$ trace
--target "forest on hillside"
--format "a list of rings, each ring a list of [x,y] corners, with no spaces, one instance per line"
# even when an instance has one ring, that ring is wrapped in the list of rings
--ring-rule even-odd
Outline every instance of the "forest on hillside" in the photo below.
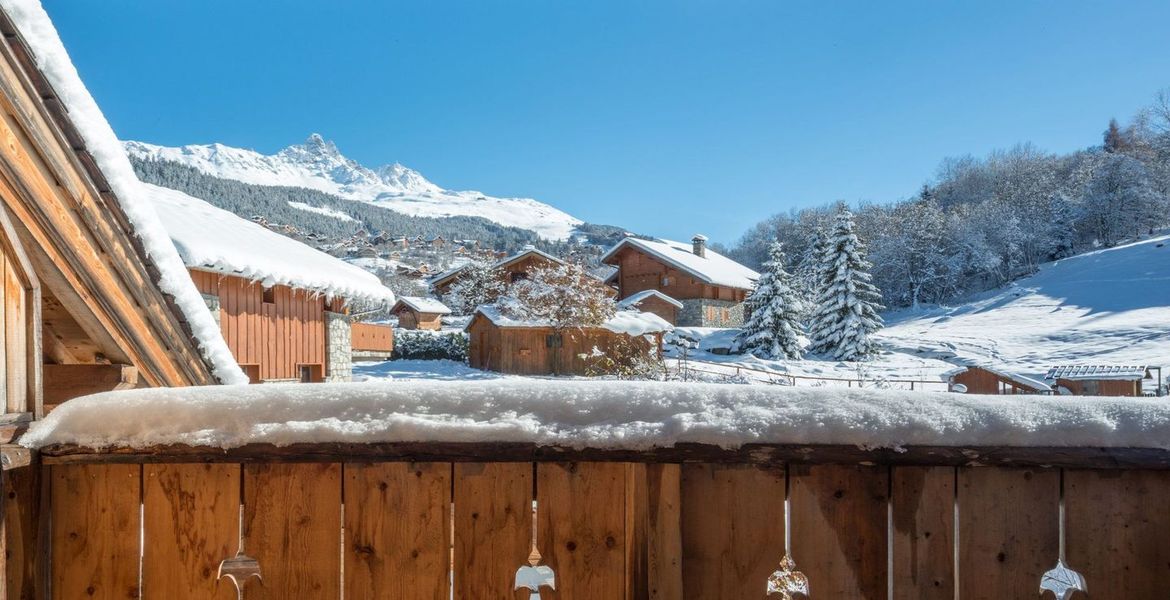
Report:
[[[1112,246],[1149,235],[1170,224],[1170,92],[1164,91],[1126,124],[1110,120],[1100,144],[1067,154],[1050,154],[1026,143],[982,157],[965,156],[943,160],[935,177],[910,198],[892,203],[867,203],[850,208],[856,213],[858,235],[867,243],[874,283],[881,289],[886,307],[902,307],[925,303],[939,303],[998,286],[1034,272],[1040,264],[1091,249]],[[720,250],[755,269],[765,261],[771,240],[781,241],[798,279],[806,281],[814,269],[812,248],[818,232],[828,226],[842,202],[772,216],[750,228],[735,245]]]

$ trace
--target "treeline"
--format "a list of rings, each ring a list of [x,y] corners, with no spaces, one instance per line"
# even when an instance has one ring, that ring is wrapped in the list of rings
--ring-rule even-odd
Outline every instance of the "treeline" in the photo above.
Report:
[[[909,199],[889,204],[865,204],[855,207],[858,235],[868,244],[874,282],[882,291],[886,306],[895,307],[948,301],[969,293],[993,288],[1034,272],[1039,264],[1095,248],[1108,247],[1146,236],[1170,224],[1170,95],[1164,92],[1125,126],[1111,120],[1100,145],[1065,155],[1046,154],[1028,143],[981,158],[967,156],[943,160],[935,179]],[[807,279],[815,265],[810,253],[819,231],[827,228],[842,202],[827,206],[776,215],[757,224],[732,247],[723,249],[732,257],[756,268],[766,260],[770,240],[777,239],[796,263],[797,279]]]

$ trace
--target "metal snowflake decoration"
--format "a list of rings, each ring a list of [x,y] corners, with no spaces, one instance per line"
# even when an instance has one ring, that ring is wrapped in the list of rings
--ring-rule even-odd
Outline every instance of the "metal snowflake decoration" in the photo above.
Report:
[[[545,587],[556,590],[555,575],[551,567],[539,564],[542,558],[534,544],[528,558],[528,565],[520,567],[515,576],[514,590],[529,590],[529,600],[541,600],[540,588]]]
[[[779,595],[782,600],[795,600],[798,594],[805,598],[809,598],[809,585],[807,577],[796,569],[795,563],[787,553],[780,560],[780,567],[768,577],[766,595]]]
[[[1057,600],[1070,600],[1077,590],[1087,595],[1085,579],[1081,574],[1071,569],[1064,563],[1063,559],[1059,559],[1057,565],[1042,576],[1039,591],[1041,595],[1046,591],[1051,591]]]

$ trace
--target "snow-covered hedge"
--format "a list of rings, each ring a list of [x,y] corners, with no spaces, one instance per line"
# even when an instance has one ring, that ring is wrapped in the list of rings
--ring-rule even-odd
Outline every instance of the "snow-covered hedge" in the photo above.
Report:
[[[461,362],[466,362],[468,355],[468,335],[460,331],[442,331],[412,330],[394,329],[394,342],[393,359],[435,360],[446,359]]]

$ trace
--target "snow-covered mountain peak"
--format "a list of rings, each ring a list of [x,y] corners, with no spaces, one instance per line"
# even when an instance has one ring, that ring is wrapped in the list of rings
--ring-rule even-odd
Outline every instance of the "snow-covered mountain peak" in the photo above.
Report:
[[[270,155],[216,143],[169,147],[134,141],[123,142],[129,155],[146,160],[164,160],[187,165],[209,175],[256,185],[302,187],[372,204],[409,215],[429,217],[478,216],[503,225],[528,229],[547,239],[560,240],[567,239],[582,221],[549,205],[528,198],[498,198],[472,191],[448,191],[428,180],[420,173],[396,162],[373,170],[343,155],[336,145],[319,134],[313,133],[301,144],[294,144]]]

